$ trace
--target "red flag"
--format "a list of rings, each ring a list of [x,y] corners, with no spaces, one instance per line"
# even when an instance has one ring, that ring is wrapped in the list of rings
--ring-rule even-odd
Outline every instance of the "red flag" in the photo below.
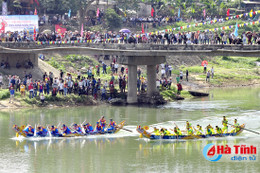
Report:
[[[37,9],[35,7],[34,15],[37,15]]]
[[[63,33],[65,33],[66,29],[67,28],[63,28],[59,25],[55,25],[55,31],[60,34]]]
[[[203,13],[205,19],[206,14],[206,10],[204,8]]]
[[[153,8],[151,10],[151,16],[154,17],[154,12],[155,12]]]
[[[34,33],[33,38],[34,36],[34,42],[36,39],[36,28],[34,26]]]
[[[231,16],[230,15],[230,9],[228,9],[227,12],[227,17]]]
[[[144,34],[145,33],[143,23],[142,24],[142,34]]]

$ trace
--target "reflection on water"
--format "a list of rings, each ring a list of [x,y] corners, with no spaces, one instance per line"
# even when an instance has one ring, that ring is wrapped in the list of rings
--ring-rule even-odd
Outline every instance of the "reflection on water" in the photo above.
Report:
[[[211,163],[204,158],[202,154],[202,150],[204,146],[210,143],[219,144],[256,144],[260,146],[260,137],[246,131],[237,137],[218,138],[184,141],[153,141],[142,139],[138,139],[138,135],[135,130],[137,125],[150,125],[160,127],[172,128],[175,122],[181,129],[185,129],[185,121],[188,120],[194,126],[199,124],[204,127],[210,124],[213,126],[217,125],[221,126],[222,116],[225,115],[231,124],[236,117],[241,125],[245,123],[247,128],[260,132],[260,117],[259,98],[260,88],[235,88],[233,89],[217,89],[210,91],[210,97],[192,99],[179,102],[173,102],[161,107],[155,108],[131,107],[114,107],[105,105],[96,107],[63,108],[47,109],[26,110],[5,112],[0,112],[0,172],[37,172],[46,172],[50,173],[65,172],[103,172],[107,173],[138,172],[222,172],[259,172],[260,166],[256,163],[249,163],[243,164],[219,162],[221,163]],[[39,123],[43,125],[50,124],[56,125],[60,123],[70,124],[74,122],[81,123],[86,119],[93,124],[99,119],[101,115],[105,115],[106,119],[112,118],[117,122],[126,120],[127,124],[126,128],[135,131],[131,133],[122,130],[117,134],[111,136],[78,138],[46,139],[13,140],[15,135],[11,128],[13,124],[23,125],[29,123],[33,125]]]

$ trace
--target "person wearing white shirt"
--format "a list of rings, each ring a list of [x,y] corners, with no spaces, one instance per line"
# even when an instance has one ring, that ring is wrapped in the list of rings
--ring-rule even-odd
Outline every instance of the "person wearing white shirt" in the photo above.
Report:
[[[158,78],[156,81],[156,87],[159,92],[160,86],[160,80]]]
[[[212,66],[211,70],[212,80],[214,76],[214,68]]]
[[[163,67],[161,70],[161,77],[163,78],[165,74],[165,69]]]

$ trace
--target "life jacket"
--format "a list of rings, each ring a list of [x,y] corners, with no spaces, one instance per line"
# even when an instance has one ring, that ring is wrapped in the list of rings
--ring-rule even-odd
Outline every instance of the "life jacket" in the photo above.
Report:
[[[221,134],[222,132],[221,128],[217,128],[219,129],[216,129],[217,134]]]
[[[96,125],[96,129],[97,131],[101,131],[102,129],[101,125]]]
[[[188,135],[192,135],[193,134],[193,130],[190,126],[190,128],[188,128],[187,133],[188,131]]]
[[[155,135],[159,136],[160,134],[159,130],[156,130],[154,131]]]
[[[115,122],[113,120],[111,123],[110,121],[110,126],[113,127],[115,127]]]
[[[78,132],[82,133],[82,131],[80,127],[79,127],[75,130]]]
[[[239,123],[236,123],[234,124],[236,132],[240,131],[241,127],[240,127]]]
[[[200,129],[198,129],[196,133],[196,135],[202,135],[203,131]]]
[[[178,130],[174,131],[176,135],[181,136],[179,135],[183,135],[182,134],[180,129],[176,129]]]
[[[71,134],[71,130],[66,126],[62,129],[64,129],[64,133],[67,134]]]
[[[102,127],[105,127],[106,123],[106,120],[105,119],[101,119],[99,120]]]
[[[172,134],[167,130],[165,130],[164,133],[165,136],[170,136]]]
[[[228,121],[227,120],[223,120],[222,122],[223,126],[227,126]]]

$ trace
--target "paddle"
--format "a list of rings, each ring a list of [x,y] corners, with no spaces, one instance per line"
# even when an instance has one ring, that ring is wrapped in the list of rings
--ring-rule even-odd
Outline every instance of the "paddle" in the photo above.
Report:
[[[133,132],[133,131],[125,128],[121,128],[126,131]]]
[[[259,132],[248,129],[244,128],[240,126],[236,126],[232,124],[228,123],[226,124],[228,124],[235,127],[239,127],[247,131],[260,135],[260,133]]]
[[[81,122],[81,126],[83,134],[86,134],[85,130],[83,126],[83,125],[86,120],[86,118],[82,124]]]
[[[37,127],[35,123],[34,135],[35,138],[36,136],[36,132],[37,128],[35,127]]]

